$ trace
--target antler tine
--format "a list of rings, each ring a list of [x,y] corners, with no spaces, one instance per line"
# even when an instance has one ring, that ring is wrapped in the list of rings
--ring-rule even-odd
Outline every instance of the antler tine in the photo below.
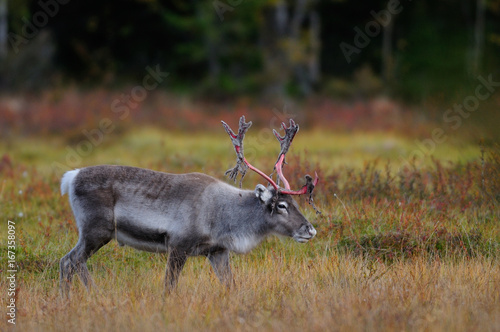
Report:
[[[315,172],[315,177],[314,181],[313,181],[311,176],[307,174],[305,177],[306,181],[306,183],[301,189],[296,191],[282,190],[281,191],[283,194],[296,195],[308,194],[311,195],[315,187],[319,181],[319,178],[317,172]]]
[[[226,131],[229,135],[231,139],[235,149],[237,157],[237,165],[233,168],[226,171],[225,175],[229,174],[229,178],[236,182],[237,177],[239,172],[241,173],[240,184],[240,188],[242,185],[242,181],[245,175],[248,168],[254,171],[260,175],[265,179],[278,191],[279,189],[278,185],[268,176],[264,173],[250,164],[244,156],[243,149],[243,142],[244,136],[246,132],[251,126],[253,122],[246,123],[243,115],[239,121],[239,126],[238,135],[235,134],[229,126],[223,121],[221,121]]]
[[[245,118],[246,117],[242,116],[239,121],[239,128],[237,136],[230,127],[223,121],[221,121],[226,131],[229,135],[234,146],[239,160],[243,160],[243,140],[245,135],[248,130],[252,125],[251,121],[247,123],[245,122]]]
[[[290,118],[290,126],[287,128],[284,122],[282,122],[282,127],[285,132],[284,136],[280,136],[278,132],[273,129],[274,134],[280,143],[281,149],[279,156],[274,168],[278,174],[278,185],[280,179],[283,183],[285,189],[290,189],[289,183],[283,174],[282,170],[283,164],[286,164],[285,160],[285,156],[289,149],[292,141],[296,134],[299,130],[299,126]]]
[[[280,143],[281,149],[278,159],[275,165],[275,168],[278,174],[278,178],[282,181],[284,186],[285,186],[285,190],[281,190],[282,194],[296,195],[309,194],[309,202],[314,205],[312,198],[312,193],[319,180],[317,173],[315,173],[315,177],[314,182],[309,174],[305,176],[306,180],[306,184],[299,190],[295,191],[289,190],[291,189],[289,183],[284,176],[282,170],[283,164],[286,164],[285,160],[285,156],[288,151],[293,140],[296,134],[299,130],[299,126],[290,118],[290,125],[287,129],[285,123],[282,123],[282,127],[285,132],[284,136],[280,136],[278,132],[274,129],[273,131],[276,137]]]
[[[290,126],[287,128],[284,122],[281,123],[282,127],[285,132],[284,136],[280,136],[278,132],[274,129],[273,128],[273,132],[276,137],[280,143],[281,149],[280,156],[287,153],[291,144],[292,141],[296,134],[299,130],[299,126],[292,120],[294,119],[290,119]]]
[[[317,214],[321,214],[321,211],[318,210],[315,205],[314,202],[312,195],[313,191],[315,187],[319,181],[319,178],[317,172],[315,172],[315,177],[314,181],[313,181],[311,176],[307,174],[305,177],[306,181],[306,183],[300,190],[294,191],[282,190],[281,193],[291,195],[299,195],[308,194],[309,198],[308,202],[312,205]]]

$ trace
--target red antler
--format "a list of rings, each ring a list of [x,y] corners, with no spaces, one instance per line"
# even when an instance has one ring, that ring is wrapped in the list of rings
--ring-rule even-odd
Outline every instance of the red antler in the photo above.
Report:
[[[320,180],[316,172],[314,182],[309,175],[306,175],[306,184],[299,190],[295,191],[291,191],[289,183],[285,177],[284,177],[282,169],[284,164],[286,164],[285,160],[285,156],[289,149],[292,141],[296,134],[299,130],[299,126],[290,118],[290,125],[287,129],[285,123],[282,123],[282,127],[285,132],[284,136],[280,136],[276,130],[273,130],[273,132],[280,143],[281,149],[278,159],[275,165],[275,170],[277,171],[278,177],[283,183],[285,187],[285,190],[280,190],[281,193],[292,195],[300,195],[308,193],[311,194],[314,188]]]
[[[239,122],[239,131],[236,135],[224,121],[221,121],[226,131],[230,136],[237,155],[237,165],[233,168],[226,171],[225,175],[229,174],[229,178],[236,181],[237,175],[241,172],[240,186],[248,168],[256,172],[269,182],[275,189],[277,193],[292,195],[310,194],[310,202],[312,202],[312,192],[319,181],[317,173],[315,173],[315,180],[313,181],[311,176],[305,175],[306,183],[300,190],[294,191],[290,190],[290,186],[289,183],[284,176],[282,170],[283,165],[285,162],[285,156],[295,135],[299,131],[299,126],[292,120],[290,120],[290,127],[287,128],[283,122],[282,126],[285,131],[285,135],[283,137],[279,135],[277,131],[273,130],[274,133],[280,143],[281,150],[274,168],[277,172],[278,176],[278,184],[263,172],[251,165],[244,156],[243,151],[243,140],[246,132],[252,124],[252,122],[246,123],[243,115]],[[285,187],[284,189],[279,187],[279,183],[280,179]]]
[[[274,181],[263,172],[253,166],[248,162],[244,156],[243,151],[243,142],[244,136],[246,132],[251,126],[253,122],[246,123],[243,115],[239,121],[239,128],[237,136],[229,126],[223,121],[221,121],[226,131],[229,135],[231,139],[235,149],[237,156],[237,164],[234,168],[229,170],[225,172],[225,176],[229,174],[229,178],[235,181],[239,172],[241,172],[240,187],[243,179],[246,174],[247,168],[249,168],[257,173],[263,177],[278,191],[279,187]]]

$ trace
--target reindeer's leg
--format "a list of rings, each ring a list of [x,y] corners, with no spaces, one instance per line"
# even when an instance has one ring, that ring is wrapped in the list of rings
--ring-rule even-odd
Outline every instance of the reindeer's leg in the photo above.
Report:
[[[173,247],[170,251],[167,261],[166,273],[165,282],[165,286],[166,292],[172,291],[176,286],[179,275],[182,270],[187,259],[186,253]]]
[[[91,287],[96,287],[91,277],[86,264],[87,260],[94,254],[102,247],[108,243],[112,238],[113,233],[110,230],[94,228],[86,234],[84,239],[80,257],[79,257],[76,271],[81,280],[84,284],[88,291]]]
[[[60,290],[62,295],[69,298],[69,290],[72,279],[76,269],[75,265],[73,262],[72,258],[75,254],[75,251],[78,251],[78,243],[73,249],[60,260]]]
[[[81,220],[76,224],[80,225],[79,230],[80,235],[77,245],[66,255],[60,260],[60,286],[62,295],[69,297],[69,289],[74,274],[77,273],[87,290],[90,290],[90,286],[95,286],[86,265],[86,261],[96,252],[113,238],[113,233],[114,229],[109,226],[113,223],[109,221],[109,213],[107,218],[91,216],[85,220]]]
[[[86,265],[86,261],[89,256],[85,254],[87,246],[84,239],[80,238],[76,246],[66,255],[61,259],[60,264],[60,286],[62,295],[69,298],[69,291],[72,280],[75,273],[77,273],[85,286],[89,291],[89,281],[91,281],[90,275]]]
[[[230,266],[229,257],[229,250],[221,250],[223,251],[218,251],[207,255],[208,258],[214,271],[221,283],[225,284],[229,288],[234,285],[234,281],[231,270]]]
[[[111,240],[111,236],[106,238],[102,238],[84,239],[80,238],[76,246],[66,255],[60,260],[60,286],[62,294],[69,297],[69,289],[74,273],[76,272],[89,292],[91,286],[95,286],[88,270],[86,262],[92,255]]]

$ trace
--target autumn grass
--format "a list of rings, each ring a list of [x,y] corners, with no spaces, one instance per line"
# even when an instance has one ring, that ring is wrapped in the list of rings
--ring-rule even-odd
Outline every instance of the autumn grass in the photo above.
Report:
[[[220,286],[209,270],[209,266],[204,260],[194,259],[187,265],[177,291],[164,299],[161,295],[164,262],[161,258],[135,266],[125,261],[108,262],[106,267],[94,258],[92,273],[101,291],[88,294],[76,283],[71,301],[62,300],[57,291],[57,281],[50,275],[29,276],[23,280],[19,300],[22,304],[18,328],[25,330],[127,330],[132,331],[167,330],[272,330],[399,331],[403,330],[466,331],[498,331],[500,320],[500,268],[497,260],[485,258],[471,260],[463,259],[453,262],[421,258],[387,264],[367,260],[349,255],[340,255],[334,252],[319,252],[309,258],[296,253],[297,249],[284,248],[278,243],[272,243],[274,248],[235,258],[233,263],[237,286],[229,291]]]
[[[410,167],[403,167],[399,157],[415,149],[413,139],[377,133],[353,135],[302,131],[294,143],[285,172],[295,187],[300,186],[304,173],[319,170],[322,181],[314,198],[322,213],[318,217],[303,197],[298,200],[305,214],[318,230],[317,238],[305,244],[298,244],[289,239],[271,237],[249,254],[232,256],[236,286],[229,291],[220,285],[205,258],[191,258],[182,273],[177,290],[168,297],[162,296],[166,257],[117,246],[115,242],[108,244],[89,260],[88,267],[99,289],[88,294],[78,279],[74,279],[71,301],[60,298],[58,288],[58,261],[75,245],[78,236],[67,198],[60,196],[58,187],[62,169],[53,163],[66,164],[67,147],[75,149],[80,141],[60,138],[21,138],[0,142],[0,212],[4,219],[16,221],[18,280],[18,329],[25,331],[163,330],[184,331],[200,330],[223,331],[275,330],[280,331],[500,331],[500,237],[499,226],[500,160],[497,146],[484,147],[465,141],[440,145],[434,157],[412,162]],[[222,179],[222,173],[234,163],[234,153],[224,133],[174,133],[147,128],[109,136],[75,167],[106,163],[131,165],[173,172],[201,171]],[[268,131],[259,129],[247,138],[246,149],[256,165],[267,171],[276,157],[276,143],[267,139]],[[6,305],[6,278],[0,280],[2,308]],[[243,186],[250,189],[261,180],[250,174]],[[6,233],[2,230],[1,249],[6,250]],[[3,253],[1,269],[5,271],[6,262]],[[5,318],[0,324],[2,330],[7,327]]]

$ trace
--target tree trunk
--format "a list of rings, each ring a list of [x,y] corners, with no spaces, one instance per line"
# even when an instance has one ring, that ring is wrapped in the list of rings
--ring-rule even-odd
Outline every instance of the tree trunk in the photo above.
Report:
[[[300,54],[299,59],[290,59],[290,64],[293,68],[298,85],[302,94],[307,95],[311,93],[311,86],[309,80],[309,75],[306,65],[307,59],[306,48],[301,39],[301,26],[306,14],[307,8],[306,9],[307,0],[296,0],[294,8],[294,14],[291,23],[290,35],[289,38],[290,42],[288,54]]]
[[[311,54],[309,60],[309,78],[312,84],[318,84],[320,77],[320,52],[321,48],[320,21],[320,17],[316,10],[311,10],[310,16],[310,25],[311,23],[310,31],[310,44]]]
[[[214,83],[218,80],[221,70],[221,65],[219,59],[219,55],[218,50],[221,44],[220,42],[220,38],[221,33],[217,33],[217,31],[214,27],[215,22],[212,14],[207,14],[211,12],[202,3],[198,3],[196,10],[196,14],[199,22],[202,22],[203,28],[203,42],[207,56],[207,60],[208,70],[210,80]]]
[[[285,93],[285,86],[290,76],[286,51],[283,47],[282,43],[287,34],[289,23],[289,19],[286,2],[281,0],[274,5],[265,6],[263,14],[263,22],[260,33],[260,42],[262,50],[265,74],[264,78],[266,87],[264,93],[266,95],[275,98],[275,97],[282,98]]]
[[[7,54],[8,40],[8,28],[7,15],[8,11],[7,0],[0,0],[0,59],[2,59],[6,58]]]
[[[392,80],[393,72],[393,66],[392,45],[393,33],[394,21],[395,17],[392,17],[390,21],[387,25],[383,27],[382,53],[382,75],[384,83],[388,83]]]
[[[472,74],[475,76],[479,75],[481,67],[482,53],[483,55],[484,37],[485,5],[484,0],[476,0],[476,14],[474,34],[474,41],[472,69]]]
[[[318,82],[320,73],[319,57],[320,53],[320,17],[315,9],[316,1],[312,0],[295,0],[292,7],[288,8],[286,0],[279,0],[273,5],[268,6],[264,12],[264,22],[261,32],[261,42],[265,68],[267,75],[267,93],[280,97],[285,94],[285,85],[293,79],[298,86],[302,94],[308,96],[313,90],[313,85]],[[309,28],[303,27],[309,21]]]

